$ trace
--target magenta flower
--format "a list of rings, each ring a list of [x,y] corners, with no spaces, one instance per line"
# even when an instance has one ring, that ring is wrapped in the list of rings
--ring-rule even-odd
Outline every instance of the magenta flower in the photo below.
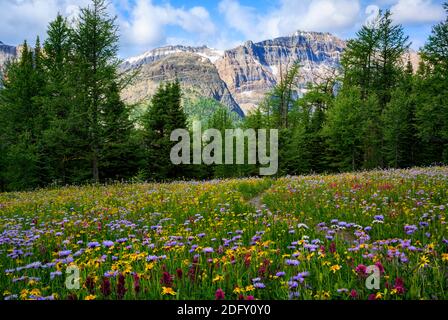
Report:
[[[224,291],[220,288],[216,291],[215,296],[216,300],[223,300],[225,299],[225,295]]]

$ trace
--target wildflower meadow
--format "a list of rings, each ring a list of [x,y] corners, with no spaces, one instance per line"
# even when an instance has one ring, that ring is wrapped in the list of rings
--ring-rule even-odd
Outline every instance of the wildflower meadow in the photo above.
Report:
[[[159,184],[121,184],[58,188],[28,192],[0,194],[0,296],[6,300],[242,300],[367,300],[448,299],[448,232],[446,223],[448,208],[448,167],[433,167],[419,169],[362,172],[346,174],[272,178],[257,178]],[[379,288],[368,289],[369,266],[374,266],[380,271]]]

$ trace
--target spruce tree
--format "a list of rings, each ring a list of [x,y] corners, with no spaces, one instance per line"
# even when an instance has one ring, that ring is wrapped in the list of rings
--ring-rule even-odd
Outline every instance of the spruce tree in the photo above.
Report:
[[[3,172],[2,177],[4,188],[11,190],[31,189],[39,186],[43,177],[43,155],[40,154],[42,143],[41,135],[44,123],[43,119],[42,108],[37,98],[40,93],[42,85],[42,74],[40,68],[41,55],[38,40],[36,50],[31,50],[26,42],[23,44],[20,59],[9,64],[6,69],[3,84],[4,88],[0,92],[0,116],[2,120],[1,137],[2,148],[5,152],[3,156]]]
[[[441,162],[448,163],[448,55],[448,15],[447,18],[433,28],[432,33],[422,51],[422,55],[423,61],[420,68],[417,84],[417,102],[419,107],[416,113],[417,120],[418,134],[424,144],[424,152],[427,158],[423,160],[424,164],[439,163]],[[448,3],[444,3],[444,7],[448,14]]]
[[[79,128],[76,134],[86,138],[87,150],[85,150],[83,144],[79,145],[78,156],[87,158],[91,165],[91,173],[93,182],[99,182],[101,178],[106,178],[100,174],[101,162],[108,159],[101,159],[101,148],[104,142],[102,126],[105,117],[107,118],[111,112],[122,114],[124,107],[123,103],[111,109],[111,100],[110,96],[116,94],[110,90],[116,86],[120,87],[118,71],[119,60],[117,56],[118,52],[118,28],[116,22],[116,17],[110,17],[105,0],[92,0],[91,6],[81,9],[76,27],[73,33],[72,39],[74,47],[74,69],[73,75],[77,80],[77,98],[75,102],[78,108],[74,111],[77,116],[75,123]]]
[[[177,143],[170,141],[172,131],[178,129],[187,129],[187,124],[186,117],[181,106],[181,90],[179,82],[177,81],[173,83],[161,84],[151,100],[150,106],[143,118],[144,136],[144,142],[146,149],[146,177],[152,180],[160,180],[186,177],[186,166],[172,164],[170,157],[171,148]]]

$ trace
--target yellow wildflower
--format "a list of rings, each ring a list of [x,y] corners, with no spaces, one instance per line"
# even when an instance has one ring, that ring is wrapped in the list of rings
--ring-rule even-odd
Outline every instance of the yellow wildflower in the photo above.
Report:
[[[213,278],[212,282],[214,283],[219,282],[225,279],[224,278],[222,275],[218,275],[214,278]]]
[[[423,255],[420,259],[419,269],[426,267],[429,263],[429,259],[428,257],[424,255],[424,257]]]
[[[162,287],[162,295],[172,295],[172,296],[176,295],[176,293],[172,288],[168,287]]]
[[[95,300],[96,298],[96,296],[94,295],[88,295],[87,298],[86,296],[84,300]]]
[[[254,291],[255,289],[253,285],[248,285],[250,286],[246,286],[245,291],[248,292]]]
[[[341,267],[340,265],[334,265],[330,267],[330,272],[331,270],[334,274],[335,273],[342,268]]]
[[[244,289],[237,287],[233,290],[233,293],[238,294],[245,292],[244,291]]]
[[[150,264],[146,264],[145,271],[149,271],[153,269],[154,267],[154,263],[148,263]]]

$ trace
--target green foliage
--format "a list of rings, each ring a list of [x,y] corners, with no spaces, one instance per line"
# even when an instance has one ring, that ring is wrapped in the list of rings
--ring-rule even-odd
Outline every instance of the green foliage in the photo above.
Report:
[[[187,129],[186,117],[181,107],[181,91],[179,81],[173,83],[161,84],[157,91],[151,99],[151,104],[143,118],[144,136],[144,142],[146,149],[146,162],[147,178],[158,180],[180,178],[185,177],[187,169],[183,166],[173,165],[170,159],[170,152],[172,148],[178,142],[172,142],[170,138],[172,131],[178,129]]]
[[[0,190],[23,190],[54,184],[58,185],[133,179],[140,181],[144,179],[158,180],[218,178],[258,175],[259,165],[210,165],[180,166],[171,164],[170,151],[177,142],[170,141],[171,132],[176,129],[191,129],[193,121],[200,120],[203,129],[211,128],[218,129],[224,137],[225,129],[279,129],[279,175],[392,167],[397,168],[448,162],[448,18],[435,26],[421,53],[422,60],[418,72],[414,73],[411,63],[404,63],[410,40],[404,33],[403,27],[394,23],[390,11],[381,12],[376,19],[362,27],[354,39],[349,41],[341,60],[342,70],[329,70],[318,83],[309,84],[303,97],[299,93],[300,64],[295,63],[286,71],[281,68],[280,79],[259,107],[243,119],[214,99],[182,97],[180,82],[161,84],[148,108],[128,106],[120,99],[120,92],[133,76],[123,77],[118,70],[118,28],[115,18],[109,15],[105,0],[92,0],[91,6],[81,9],[77,23],[71,27],[60,14],[49,25],[42,49],[38,37],[34,49],[24,44],[20,59],[10,62],[2,72],[0,99]],[[252,190],[241,190],[250,194]]]
[[[445,21],[435,26],[422,52],[423,61],[418,74],[417,85],[417,102],[419,107],[416,114],[418,131],[418,135],[424,144],[424,151],[426,156],[423,160],[423,164],[428,164],[438,162],[448,163],[448,59],[448,16]],[[448,5],[445,3],[445,8],[448,14]]]
[[[228,108],[214,99],[210,98],[201,97],[197,98],[183,98],[183,110],[187,117],[187,121],[190,128],[191,128],[194,121],[200,121],[203,128],[207,127],[215,114],[219,112],[221,113],[226,112],[230,116],[232,123],[237,123],[242,120],[237,114],[228,110]]]
[[[361,90],[355,87],[351,87],[343,90],[339,94],[335,100],[334,105],[328,112],[326,124],[322,132],[328,140],[329,148],[330,155],[332,155],[329,166],[337,170],[342,170],[346,171],[359,169],[361,165],[362,153],[362,137],[361,133],[363,129],[363,125],[362,120],[363,116],[362,111],[362,95]]]

